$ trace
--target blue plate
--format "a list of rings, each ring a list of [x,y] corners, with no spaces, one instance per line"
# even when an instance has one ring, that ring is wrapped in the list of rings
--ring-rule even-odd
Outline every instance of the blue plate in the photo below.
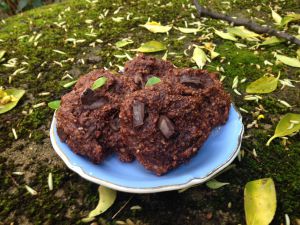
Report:
[[[101,164],[97,165],[92,163],[83,157],[75,154],[66,144],[61,141],[57,134],[55,115],[51,125],[50,136],[52,144],[55,150],[69,168],[77,173],[84,178],[95,183],[117,190],[125,192],[138,193],[150,193],[174,190],[186,188],[207,181],[230,164],[238,154],[244,129],[241,116],[234,106],[232,105],[230,109],[229,118],[225,125],[217,127],[213,130],[209,137],[196,155],[191,160],[177,168],[162,176],[157,176],[147,170],[136,161],[129,163],[124,163],[118,160],[117,155],[111,155]]]

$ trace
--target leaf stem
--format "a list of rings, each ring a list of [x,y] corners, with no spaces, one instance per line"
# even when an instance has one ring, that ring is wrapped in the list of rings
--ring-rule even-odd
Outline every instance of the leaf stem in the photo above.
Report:
[[[267,141],[266,146],[270,146],[269,145],[273,139],[274,139],[278,136],[273,136]]]

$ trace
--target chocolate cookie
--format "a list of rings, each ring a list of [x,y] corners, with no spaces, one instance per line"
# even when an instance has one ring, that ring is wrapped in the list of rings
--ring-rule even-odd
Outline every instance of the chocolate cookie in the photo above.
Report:
[[[166,76],[167,72],[171,69],[175,68],[173,64],[171,62],[158,59],[157,58],[143,55],[139,55],[132,60],[125,63],[124,71],[124,75],[133,77],[134,78],[134,82],[139,85],[142,89],[145,85],[148,79],[154,76],[158,77],[162,77]]]
[[[120,103],[122,102],[125,95],[134,91],[138,88],[130,77],[114,75],[107,71],[103,70],[96,70],[80,78],[72,91],[62,97],[61,105],[56,115],[57,121],[57,131],[62,141],[66,142],[75,153],[85,156],[95,163],[101,162],[107,154],[111,153],[113,149],[117,149],[123,146],[119,139],[119,119]],[[92,90],[93,83],[100,77],[106,77],[107,79],[104,85],[98,89]]]
[[[225,123],[227,121],[230,105],[230,96],[225,92],[223,87],[221,83],[218,78],[218,74],[214,73],[209,73],[208,71],[204,70],[185,68],[176,68],[168,71],[167,76],[163,78],[163,82],[169,83],[171,85],[177,82],[177,89],[183,89],[184,93],[189,93],[193,95],[201,95],[205,89],[207,94],[208,94],[205,102],[203,102],[201,106],[205,112],[209,114],[211,119],[209,121],[212,127]]]
[[[121,135],[127,147],[127,154],[132,154],[147,169],[159,175],[161,175],[187,161],[191,156],[195,154],[211,132],[210,115],[206,113],[202,110],[202,106],[208,101],[211,89],[205,91],[201,94],[194,91],[186,90],[181,87],[179,83],[175,83],[171,85],[163,82],[131,94],[124,101],[121,107],[120,117]]]

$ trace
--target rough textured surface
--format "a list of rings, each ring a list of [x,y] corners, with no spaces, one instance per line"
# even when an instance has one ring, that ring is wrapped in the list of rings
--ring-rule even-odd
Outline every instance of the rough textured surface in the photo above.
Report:
[[[120,105],[127,94],[137,90],[137,87],[131,78],[119,74],[115,75],[105,70],[95,70],[79,78],[73,90],[62,97],[61,106],[57,111],[57,128],[58,134],[62,141],[66,142],[75,153],[85,156],[95,163],[100,163],[108,155],[112,153],[112,151],[123,147],[123,143],[118,140],[120,140],[119,129],[119,117]],[[101,77],[107,79],[104,85],[100,88],[93,90],[91,88],[94,82]]]
[[[229,96],[225,93],[218,81],[213,79],[206,72],[201,77],[203,71],[198,70],[201,76],[195,76],[197,71],[182,69],[172,69],[175,71],[169,74],[169,79],[163,80],[159,83],[128,95],[128,96],[121,105],[120,118],[121,135],[127,149],[126,153],[134,155],[139,162],[149,170],[161,175],[187,161],[197,152],[214,127],[222,124],[227,120],[230,104]],[[201,84],[202,86],[190,87],[188,83],[183,84],[176,80],[183,77],[174,75],[183,71],[185,78],[191,79],[202,78]],[[134,107],[138,103],[143,105],[143,119],[139,126],[134,126],[135,116]],[[215,82],[219,85],[210,85]]]
[[[223,124],[227,121],[230,105],[230,97],[224,90],[216,74],[209,73],[205,70],[175,68],[171,62],[143,55],[126,62],[124,75],[120,74],[113,74],[107,70],[96,70],[80,77],[71,91],[62,97],[60,106],[56,114],[58,135],[75,153],[86,157],[94,163],[101,163],[110,154],[117,152],[121,161],[130,162],[135,158],[147,169],[159,175],[163,174],[189,160],[200,148],[214,127]],[[161,82],[152,86],[145,86],[149,78],[154,75],[161,78]],[[106,79],[101,87],[93,90],[93,84],[102,78]]]
[[[124,75],[126,76],[130,76],[134,78],[135,83],[142,87],[144,87],[148,79],[154,76],[157,77],[161,77],[159,78],[166,76],[169,70],[170,70],[175,67],[174,66],[171,62],[159,60],[154,57],[147,57],[144,55],[139,55],[139,56],[130,61],[129,61],[125,63],[124,71]]]
[[[197,34],[183,34],[173,28],[168,35],[151,33],[138,25],[145,24],[149,17],[166,25],[173,22],[175,26],[185,27],[185,19],[188,23],[197,22],[198,18],[193,19],[190,13],[196,14],[189,1],[179,0],[165,1],[117,1],[113,2],[106,0],[90,3],[84,0],[74,0],[37,9],[6,19],[4,24],[1,20],[0,33],[0,49],[6,51],[5,60],[0,63],[0,85],[7,87],[21,87],[26,89],[26,93],[14,110],[0,116],[0,222],[6,224],[13,222],[17,224],[78,224],[98,202],[97,185],[84,180],[66,168],[52,148],[49,139],[49,130],[53,112],[46,105],[34,108],[36,104],[58,99],[71,90],[61,86],[63,76],[70,74],[75,79],[95,68],[105,67],[118,71],[127,59],[114,57],[125,54],[125,50],[118,49],[113,45],[122,38],[130,37],[135,42],[123,49],[137,49],[141,43],[153,40],[164,42],[168,48],[168,57],[177,67],[192,67],[196,65],[191,61],[192,45],[212,41],[217,45],[215,51],[222,54],[205,67],[208,71],[225,70],[220,74],[226,76],[222,84],[230,92],[236,106],[245,109],[249,112],[242,112],[244,125],[249,125],[245,132],[242,148],[245,154],[241,161],[234,160],[235,167],[220,175],[217,180],[231,183],[217,190],[210,190],[205,185],[194,187],[180,194],[176,191],[149,195],[133,195],[118,193],[118,198],[113,207],[95,221],[99,224],[112,224],[119,220],[125,221],[129,217],[134,223],[156,225],[209,224],[245,224],[243,208],[243,188],[248,181],[265,177],[273,177],[276,186],[278,206],[273,224],[284,224],[284,214],[288,214],[293,224],[300,215],[299,195],[300,191],[300,152],[299,133],[286,141],[275,139],[269,147],[265,145],[281,116],[289,112],[300,113],[300,83],[293,82],[295,87],[285,87],[281,90],[282,84],[275,92],[263,96],[259,102],[243,100],[245,88],[248,84],[266,73],[277,75],[280,70],[282,79],[300,80],[299,70],[280,64],[276,64],[273,52],[279,51],[294,58],[297,47],[284,43],[274,46],[268,46],[249,49],[256,43],[238,39],[248,47],[238,48],[233,42],[224,40],[215,36],[211,39],[203,39],[209,33],[213,33],[210,26],[220,30],[224,29],[224,23],[204,18],[200,20],[205,29]],[[273,24],[269,9],[277,7],[279,13],[283,15],[288,12],[299,12],[299,0],[273,1],[261,1],[231,0],[227,1],[211,0],[203,4],[219,11],[224,11],[235,16],[257,17],[265,20],[269,24]],[[240,80],[247,78],[246,82],[237,84],[242,96],[237,95],[232,89],[232,82],[237,75]],[[133,199],[113,221],[109,220],[132,195]],[[50,192],[47,185],[48,172],[53,172],[54,190]],[[24,187],[25,183],[38,191],[38,196],[31,196]],[[15,67],[6,67],[2,64],[13,58],[19,58]],[[294,107],[288,108],[278,102],[278,99],[286,101]],[[129,210],[133,205],[140,205],[143,210]],[[25,172],[23,176],[12,175],[15,170]],[[112,17],[125,17],[121,22],[112,21]],[[12,74],[23,66],[27,72]],[[18,141],[13,138],[12,127],[17,131]],[[290,33],[297,35],[298,28],[289,28]],[[67,38],[86,41],[74,43]],[[65,55],[53,51],[53,49],[62,50]],[[263,64],[266,59],[274,66]],[[163,52],[155,54],[158,58],[163,56]],[[39,34],[43,34],[36,40],[31,40]],[[133,58],[134,52],[126,51]],[[261,113],[265,118],[257,120]],[[108,10],[107,16],[100,17]],[[45,92],[51,92],[47,95],[40,95]],[[252,154],[256,149],[257,157]],[[122,6],[118,13],[113,13]]]

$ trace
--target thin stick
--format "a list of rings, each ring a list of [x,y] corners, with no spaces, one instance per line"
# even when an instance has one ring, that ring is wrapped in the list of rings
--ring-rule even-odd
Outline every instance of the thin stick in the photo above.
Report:
[[[20,186],[16,180],[15,180],[13,176],[12,176],[8,173],[6,173],[8,177],[10,177],[13,183],[18,187]]]
[[[5,0],[5,3],[9,6],[10,14],[11,15],[15,14],[17,9],[17,6],[13,1],[9,0]]]
[[[285,39],[295,44],[300,46],[300,40],[296,38],[296,37],[285,32],[279,31],[268,26],[262,26],[250,20],[243,18],[234,18],[230,16],[216,12],[212,11],[211,10],[204,7],[199,4],[198,0],[194,0],[194,4],[200,17],[205,16],[203,17],[208,17],[221,20],[226,21],[233,24],[235,26],[244,26],[250,30],[256,33],[261,34],[268,34],[271,36],[276,36],[276,37]]]
[[[121,208],[112,216],[111,220],[115,219],[115,218],[127,205],[131,200],[133,197],[132,195]]]

